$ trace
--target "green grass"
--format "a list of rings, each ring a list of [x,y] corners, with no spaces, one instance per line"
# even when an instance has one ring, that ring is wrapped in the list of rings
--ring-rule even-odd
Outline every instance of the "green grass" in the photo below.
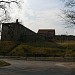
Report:
[[[6,66],[10,65],[10,64],[2,60],[0,60],[0,67]]]
[[[13,56],[27,56],[28,54],[29,56],[61,56],[64,55],[64,51],[63,50],[60,50],[60,48],[59,48],[60,46],[59,45],[57,46],[57,45],[54,45],[55,44],[51,45],[51,42],[50,43],[49,42],[48,43],[43,42],[43,45],[45,45],[45,46],[42,46],[42,44],[40,43],[41,44],[41,47],[39,47],[39,43],[37,43],[37,45],[35,44],[35,45],[33,45],[34,43],[31,45],[31,44],[29,44],[29,43],[27,44],[27,43],[23,43],[23,44],[18,45],[15,49],[14,49],[8,54]],[[55,46],[53,47],[53,46]],[[47,46],[46,46],[47,45]]]
[[[0,55],[6,55],[13,49],[17,46],[17,43],[16,42],[8,41],[0,41]]]
[[[42,48],[40,47],[49,48],[55,48],[60,46],[58,43],[54,42],[35,42],[29,43],[29,42],[25,44],[35,47],[39,47]]]
[[[66,41],[64,42],[58,42],[61,46],[62,44],[63,49],[64,47],[65,52],[65,56],[70,57],[75,57],[75,41]]]
[[[71,41],[59,42],[36,42],[28,43],[30,42],[26,43],[21,43],[19,44],[15,42],[7,41],[3,41],[1,42],[0,43],[0,55],[4,55],[15,56],[39,56],[37,57],[41,56],[46,57],[46,56],[57,57],[75,57],[75,41]]]

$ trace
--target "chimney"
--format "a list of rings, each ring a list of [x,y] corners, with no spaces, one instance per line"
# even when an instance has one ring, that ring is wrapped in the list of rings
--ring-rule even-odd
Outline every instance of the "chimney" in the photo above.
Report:
[[[16,23],[19,23],[18,20],[19,19],[16,19]]]

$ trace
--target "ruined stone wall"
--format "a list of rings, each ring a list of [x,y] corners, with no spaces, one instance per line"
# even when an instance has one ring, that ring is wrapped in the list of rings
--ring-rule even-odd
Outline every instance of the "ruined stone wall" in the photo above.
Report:
[[[2,31],[1,40],[4,41],[26,41],[24,42],[30,41],[28,42],[33,41],[39,41],[40,40],[41,42],[42,38],[42,37],[38,35],[34,32],[27,28],[17,22],[15,23],[3,23],[2,26]]]

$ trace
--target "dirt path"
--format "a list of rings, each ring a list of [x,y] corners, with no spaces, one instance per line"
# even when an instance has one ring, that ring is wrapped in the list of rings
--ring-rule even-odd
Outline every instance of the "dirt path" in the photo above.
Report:
[[[75,63],[71,62],[66,63],[68,62],[64,63],[66,62],[58,62],[44,61],[29,61],[21,60],[7,59],[1,59],[3,60],[10,63],[11,65],[10,66],[2,67],[0,69],[0,75],[75,75]]]

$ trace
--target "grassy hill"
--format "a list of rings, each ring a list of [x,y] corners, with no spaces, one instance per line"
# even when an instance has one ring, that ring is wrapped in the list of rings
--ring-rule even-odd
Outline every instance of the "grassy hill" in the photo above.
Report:
[[[8,55],[9,52],[15,48],[18,44],[18,43],[10,41],[0,41],[0,55]]]
[[[27,56],[25,57],[31,56],[40,57],[38,56],[43,57],[41,56],[45,57],[49,56],[56,57],[75,57],[75,41],[60,42],[39,42],[25,43],[19,43],[8,41],[1,41],[0,44],[0,55],[4,55],[15,56]]]

